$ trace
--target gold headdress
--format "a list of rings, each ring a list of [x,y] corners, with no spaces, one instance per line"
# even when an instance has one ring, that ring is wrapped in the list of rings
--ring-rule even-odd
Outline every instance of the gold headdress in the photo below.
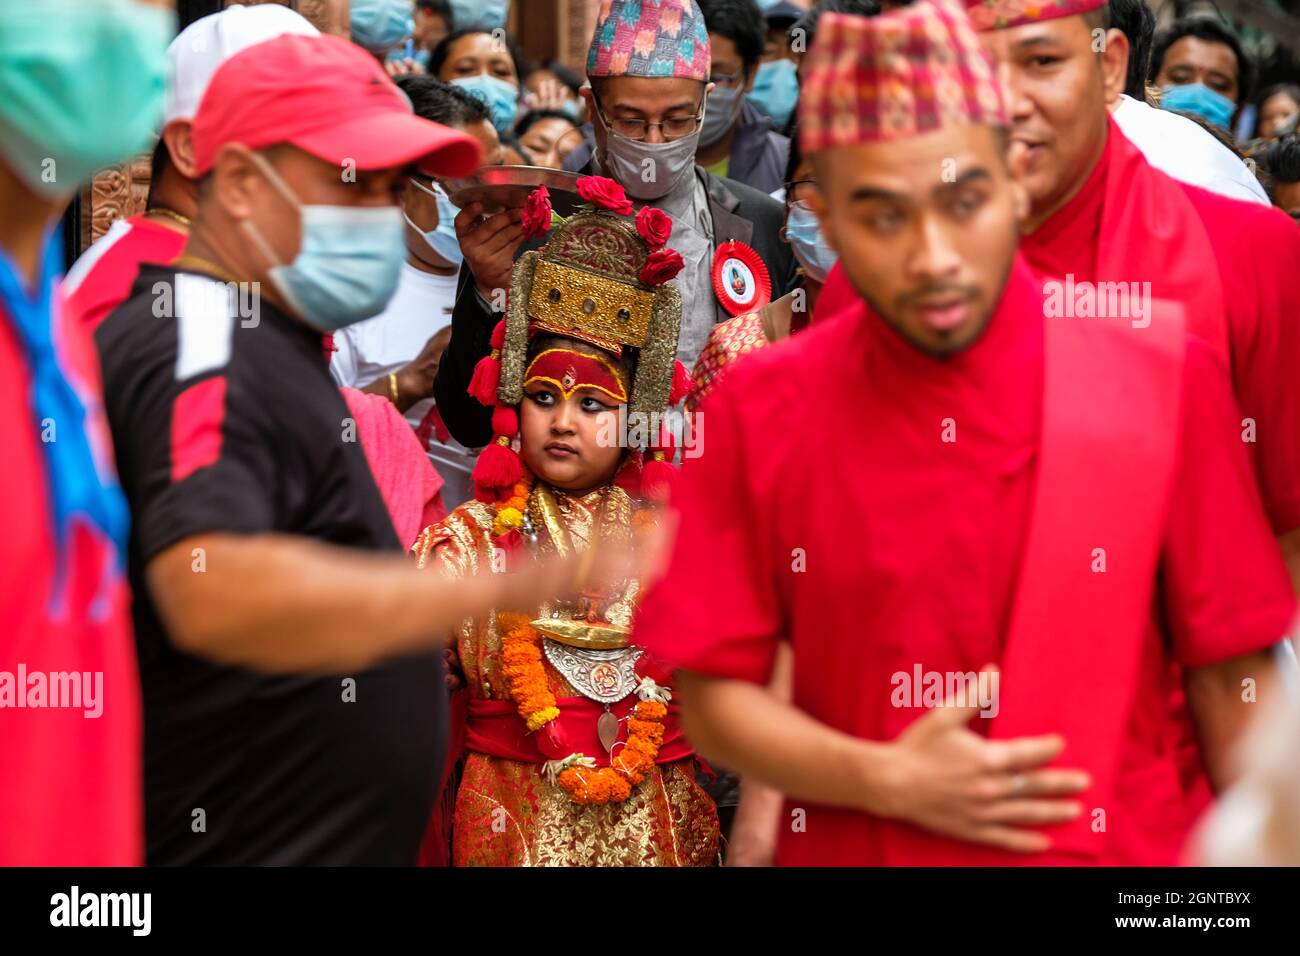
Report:
[[[493,441],[483,452],[474,473],[479,499],[494,500],[519,480],[523,468],[511,446],[519,427],[515,407],[522,401],[529,340],[540,331],[583,341],[619,358],[627,348],[635,350],[636,360],[628,409],[631,414],[652,415],[681,400],[688,382],[685,371],[675,359],[682,309],[681,293],[670,281],[684,265],[678,252],[663,247],[671,230],[671,220],[661,211],[647,206],[630,220],[631,204],[615,182],[601,177],[584,177],[577,182],[579,194],[591,203],[563,221],[552,213],[545,186],[530,195],[522,220],[526,238],[552,232],[544,248],[524,253],[514,267],[506,317],[492,333],[492,354],[479,362],[469,392],[484,404],[493,405]],[[664,465],[663,445],[672,446],[666,434],[651,448],[651,461]]]

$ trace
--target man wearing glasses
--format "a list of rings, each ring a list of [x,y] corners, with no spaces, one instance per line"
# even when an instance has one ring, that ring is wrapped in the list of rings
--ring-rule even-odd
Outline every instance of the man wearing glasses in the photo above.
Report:
[[[709,33],[711,60],[711,84],[695,162],[715,176],[727,177],[771,195],[783,186],[790,143],[754,101],[756,79],[765,54],[766,36],[764,21],[755,0],[699,0]],[[791,81],[794,71],[792,62],[788,64]]]
[[[746,185],[711,175],[696,164],[710,84],[710,48],[706,25],[694,0],[661,0],[636,4],[613,0],[597,23],[586,67],[591,87],[581,90],[593,120],[594,154],[579,171],[610,177],[619,183],[635,202],[662,209],[673,221],[670,244],[687,263],[676,280],[685,302],[677,357],[689,367],[694,364],[714,324],[732,317],[715,296],[710,272],[717,247],[731,239],[752,247],[768,268],[774,299],[792,289],[796,280],[794,259],[778,235],[783,223],[782,204]],[[475,363],[489,352],[489,335],[505,299],[495,291],[507,289],[514,259],[523,244],[519,209],[481,219],[481,207],[471,204],[456,220],[465,260],[452,326],[452,339],[435,380],[434,395],[450,433],[466,446],[479,447],[491,440],[490,411],[466,394]],[[584,150],[575,150],[565,168],[576,169]]]

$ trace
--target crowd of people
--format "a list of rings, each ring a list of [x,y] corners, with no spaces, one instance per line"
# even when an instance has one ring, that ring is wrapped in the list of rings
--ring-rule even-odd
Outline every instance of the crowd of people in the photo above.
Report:
[[[1300,586],[1300,307],[1300,73],[1256,90],[1259,66],[1229,21],[1201,11],[1157,27],[1146,0],[600,0],[584,66],[525,58],[508,30],[508,2],[351,0],[343,37],[276,3],[228,6],[183,26],[160,0],[48,0],[0,6],[0,425],[10,462],[0,615],[0,764],[17,771],[0,793],[0,865],[351,864],[466,866],[1158,864],[1300,861],[1300,719],[1290,635]],[[98,170],[152,148],[147,208],[115,223],[64,270],[60,219]]]

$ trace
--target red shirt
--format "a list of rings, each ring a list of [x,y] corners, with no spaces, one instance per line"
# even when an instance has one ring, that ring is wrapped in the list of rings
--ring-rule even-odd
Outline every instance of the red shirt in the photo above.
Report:
[[[1240,437],[1249,449],[1266,511],[1276,535],[1300,528],[1300,392],[1294,385],[1300,353],[1300,309],[1293,294],[1300,271],[1300,232],[1290,218],[1274,208],[1230,198],[1180,182],[1151,169],[1160,189],[1183,192],[1203,225],[1216,261],[1205,263],[1205,269],[1215,269],[1222,284],[1233,388],[1241,416],[1254,422],[1253,437],[1246,422],[1239,424]],[[1066,205],[1020,243],[1028,263],[1045,276],[1061,277],[1071,271],[1077,280],[1100,281],[1122,277],[1096,275],[1099,246],[1117,239],[1106,232],[1108,195],[1124,198],[1124,189],[1107,193],[1107,171],[1115,149],[1135,150],[1127,141],[1110,143],[1082,189]],[[1129,245],[1131,277],[1149,278],[1156,296],[1162,292],[1157,268],[1143,269],[1144,244],[1140,236]],[[1109,135],[1124,139],[1113,123]],[[1129,161],[1147,164],[1140,156]]]
[[[891,706],[892,676],[922,663],[926,671],[967,672],[1000,660],[1029,516],[1041,420],[1044,318],[1039,290],[1021,263],[983,337],[960,355],[942,361],[916,351],[861,305],[741,362],[703,406],[710,434],[704,455],[685,464],[679,498],[683,521],[667,576],[649,594],[636,624],[638,641],[669,661],[700,672],[765,684],[780,640],[794,647],[794,704],[829,726],[866,739],[891,740],[922,711]],[[1171,863],[1204,799],[1204,779],[1183,780],[1169,753],[1193,737],[1187,713],[1173,708],[1176,662],[1198,667],[1270,646],[1286,631],[1295,605],[1288,579],[1268,531],[1233,419],[1227,375],[1207,346],[1189,338],[1179,461],[1162,548],[1159,606],[1165,633],[1148,632],[1120,770],[1105,863]],[[777,859],[781,864],[880,864],[882,827],[871,815],[804,803],[806,833],[781,832]]]
[[[0,496],[0,565],[7,570],[0,578],[0,759],[5,779],[0,788],[0,865],[127,866],[142,862],[141,753],[139,686],[129,618],[129,592],[116,569],[113,545],[83,524],[75,524],[67,555],[57,555],[39,430],[30,411],[30,371],[9,316],[0,302],[0,446],[6,450],[5,493]],[[110,440],[99,401],[99,373],[87,331],[64,311],[54,338],[81,391],[93,442],[111,454]],[[27,693],[24,702],[35,702],[33,674],[48,685],[51,673],[99,679],[97,703],[82,693],[82,707],[16,707],[4,691]],[[58,558],[64,560],[63,607],[52,608]],[[15,683],[20,669],[27,675],[26,689]]]
[[[188,239],[185,234],[140,215],[124,220],[119,220],[75,262],[65,278],[64,289],[68,313],[92,332],[103,319],[126,298],[143,263],[168,264],[180,255]]]

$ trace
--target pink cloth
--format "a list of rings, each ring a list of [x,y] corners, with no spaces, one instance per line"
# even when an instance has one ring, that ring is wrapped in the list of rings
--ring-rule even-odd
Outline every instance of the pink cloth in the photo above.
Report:
[[[409,548],[423,528],[443,518],[447,512],[441,494],[443,480],[433,467],[410,426],[387,398],[351,388],[342,388],[342,393],[357,426],[357,432],[376,483],[382,495],[403,548]]]

